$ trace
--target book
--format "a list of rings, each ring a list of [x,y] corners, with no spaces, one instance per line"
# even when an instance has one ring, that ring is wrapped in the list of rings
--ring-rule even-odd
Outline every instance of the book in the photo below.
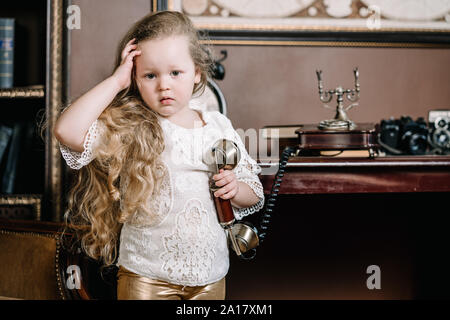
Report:
[[[259,142],[258,156],[260,160],[279,158],[285,147],[298,145],[298,136],[295,131],[303,126],[299,124],[293,124],[291,125],[271,125],[265,126],[260,129],[260,136],[263,140]],[[261,144],[265,143],[264,148],[261,149]],[[277,147],[278,145],[278,150],[272,150]]]
[[[13,80],[14,58],[14,42],[15,22],[15,18],[0,18],[0,88],[9,88],[13,87]]]
[[[329,157],[342,158],[347,158],[347,157],[351,158],[355,157],[358,158],[362,157],[363,158],[369,158],[370,154],[369,150],[363,149],[359,150],[321,150],[320,153],[321,156]]]
[[[39,163],[39,155],[36,151],[36,140],[38,137],[36,131],[36,127],[33,121],[29,120],[23,123],[20,147],[19,155],[17,159],[15,180],[14,185],[14,193],[18,194],[35,193],[37,192],[31,190],[37,190],[40,186],[36,184],[42,182],[40,178],[39,172],[41,172],[38,165]]]
[[[12,134],[12,128],[6,126],[0,125],[0,164],[2,161],[4,153],[5,154],[7,147],[9,141]]]
[[[296,135],[295,131],[303,126],[304,125],[297,124],[293,124],[295,125],[282,125],[274,126],[276,125],[265,126],[261,129],[261,133],[263,138],[269,139],[274,137],[283,138],[297,138],[297,133]]]
[[[14,186],[16,178],[18,167],[19,151],[20,153],[23,128],[23,124],[18,122],[14,124],[8,155],[6,161],[5,171],[4,172],[1,183],[1,188],[0,193],[8,194],[12,194],[14,191]]]

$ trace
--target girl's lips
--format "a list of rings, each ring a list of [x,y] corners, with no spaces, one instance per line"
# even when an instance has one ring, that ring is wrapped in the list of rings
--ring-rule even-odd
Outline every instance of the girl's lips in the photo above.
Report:
[[[163,104],[169,104],[173,101],[175,100],[171,98],[163,98],[159,101]]]

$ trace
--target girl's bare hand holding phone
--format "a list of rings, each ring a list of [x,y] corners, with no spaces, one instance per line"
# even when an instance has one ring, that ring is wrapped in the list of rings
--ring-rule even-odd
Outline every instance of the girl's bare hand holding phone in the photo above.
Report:
[[[221,188],[215,192],[213,196],[219,197],[225,200],[229,199],[233,199],[239,191],[239,187],[237,179],[235,174],[233,171],[229,170],[220,169],[219,173],[214,175],[213,178],[215,181],[215,185]]]

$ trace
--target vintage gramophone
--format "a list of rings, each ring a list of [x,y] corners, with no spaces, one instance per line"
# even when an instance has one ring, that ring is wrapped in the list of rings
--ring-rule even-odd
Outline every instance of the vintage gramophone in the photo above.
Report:
[[[373,157],[378,147],[377,140],[377,132],[374,124],[368,123],[356,123],[350,120],[346,112],[350,109],[358,105],[360,89],[358,68],[354,68],[355,85],[354,89],[344,89],[340,86],[336,87],[335,89],[324,91],[323,84],[322,73],[321,69],[316,71],[319,85],[319,93],[320,101],[325,103],[325,107],[330,108],[326,103],[330,102],[335,95],[337,99],[335,118],[321,121],[318,125],[303,125],[295,131],[298,136],[299,150],[315,150],[324,151],[331,150],[335,151],[354,150],[369,150],[369,157]],[[352,103],[348,106],[344,107],[344,96]]]

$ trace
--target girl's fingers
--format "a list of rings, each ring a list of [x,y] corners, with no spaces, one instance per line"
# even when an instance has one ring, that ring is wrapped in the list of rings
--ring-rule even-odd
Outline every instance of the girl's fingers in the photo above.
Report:
[[[223,178],[218,180],[215,184],[220,187],[228,184],[233,181],[231,180],[233,179],[227,178],[229,177],[225,177]]]
[[[230,191],[221,195],[220,198],[224,199],[225,200],[232,199],[235,195],[235,191],[233,190]]]
[[[122,53],[122,60],[123,60],[132,52],[137,48],[137,45],[131,45],[130,47],[126,47]]]
[[[129,54],[131,50],[136,48],[137,46],[137,44],[132,44],[135,40],[134,38],[128,42],[122,52],[121,56],[122,60],[124,60],[128,54]]]
[[[230,192],[222,196],[222,199],[226,200],[231,199],[234,197],[234,193],[233,195],[232,192]]]
[[[137,50],[130,52],[128,56],[129,59],[131,60],[136,56],[141,54],[141,51]]]
[[[229,170],[226,170],[226,171],[222,169],[220,169],[219,173],[213,176],[213,177],[215,180],[219,180],[223,178],[227,177],[234,174],[233,173],[233,172]]]
[[[231,188],[228,186],[223,186],[225,187],[221,187],[219,191],[215,191],[218,193],[218,196],[222,195],[230,191]]]
[[[221,188],[215,192],[214,191],[214,196],[219,197],[225,200],[234,198],[237,192],[237,183],[238,182],[234,183],[236,179],[234,173],[229,170],[225,170],[221,169],[218,174],[214,175],[215,182],[216,186]]]
[[[141,51],[137,50],[130,52],[124,59],[122,62],[122,64],[127,63],[132,63],[134,57],[141,54]]]
[[[223,195],[231,192],[232,193],[236,191],[237,189],[237,184],[231,183],[225,185],[224,186],[219,188],[214,194],[217,197],[219,197]]]
[[[125,52],[125,49],[131,46],[133,46],[137,45],[132,43],[135,41],[135,38],[134,38],[132,39],[125,45],[124,50]]]
[[[222,186],[232,182],[234,179],[235,181],[235,177],[233,173],[234,172],[228,171],[230,172],[225,172],[224,174],[220,174],[214,177],[217,186]]]

